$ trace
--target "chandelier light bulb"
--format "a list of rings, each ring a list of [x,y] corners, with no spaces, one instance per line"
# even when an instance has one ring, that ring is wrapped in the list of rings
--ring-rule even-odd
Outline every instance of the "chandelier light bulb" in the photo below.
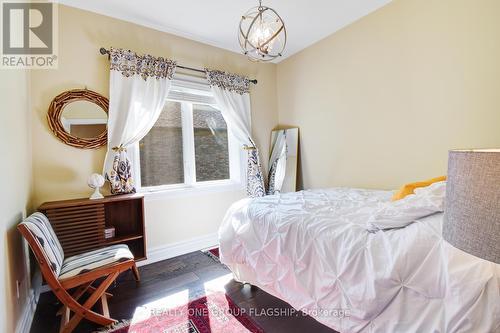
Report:
[[[267,41],[271,38],[273,34],[271,30],[267,25],[263,24],[259,24],[259,26],[253,31],[249,37],[249,39],[252,43],[254,45],[262,52],[267,54],[272,49],[272,45],[274,42],[274,38],[266,44]]]

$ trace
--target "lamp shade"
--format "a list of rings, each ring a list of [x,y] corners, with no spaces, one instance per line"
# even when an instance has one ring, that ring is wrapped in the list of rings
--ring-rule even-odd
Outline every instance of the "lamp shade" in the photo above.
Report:
[[[443,229],[443,238],[455,247],[475,256],[496,263],[500,263],[500,149],[483,150],[454,150],[449,152],[445,211]]]

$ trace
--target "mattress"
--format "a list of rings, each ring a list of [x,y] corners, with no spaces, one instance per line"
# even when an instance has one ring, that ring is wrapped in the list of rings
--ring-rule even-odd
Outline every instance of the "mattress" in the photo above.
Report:
[[[236,280],[250,283],[279,298],[331,328],[343,332],[500,332],[500,265],[477,258],[453,247],[441,238],[443,213],[439,212],[428,214],[398,228],[374,230],[366,225],[374,210],[366,208],[388,204],[393,192],[342,188],[334,188],[281,194],[255,199],[244,199],[236,203],[229,209],[219,230],[221,261],[231,269]],[[392,212],[392,221],[398,220],[398,213]]]

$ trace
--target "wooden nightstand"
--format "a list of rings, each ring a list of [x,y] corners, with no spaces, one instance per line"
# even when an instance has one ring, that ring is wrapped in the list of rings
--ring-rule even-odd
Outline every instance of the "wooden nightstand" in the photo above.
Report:
[[[128,195],[122,195],[108,196],[102,199],[90,200],[89,198],[47,202],[41,205],[38,210],[47,216],[62,246],[66,256],[70,256],[91,250],[115,244],[127,244],[137,261],[146,259],[146,245],[144,221],[144,196],[139,194],[132,194]],[[105,238],[105,227],[115,227],[115,238]]]

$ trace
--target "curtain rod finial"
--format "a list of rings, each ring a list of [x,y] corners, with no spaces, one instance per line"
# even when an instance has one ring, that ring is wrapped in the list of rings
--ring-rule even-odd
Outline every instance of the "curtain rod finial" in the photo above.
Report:
[[[103,47],[100,48],[100,53],[103,55],[107,54],[110,52]]]

